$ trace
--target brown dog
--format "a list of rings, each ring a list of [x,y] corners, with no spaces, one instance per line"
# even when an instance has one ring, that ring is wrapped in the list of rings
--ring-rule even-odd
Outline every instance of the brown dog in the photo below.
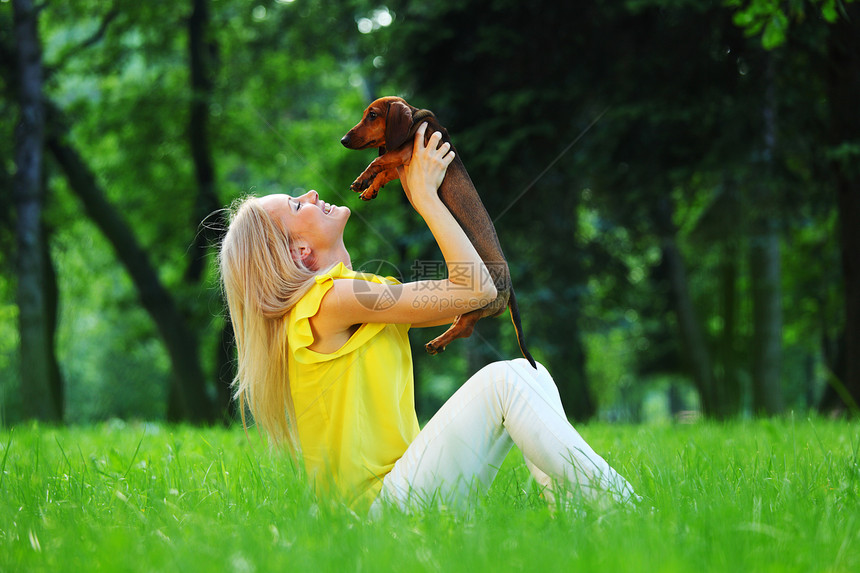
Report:
[[[460,225],[491,273],[498,293],[497,298],[485,307],[459,316],[445,333],[424,346],[431,355],[440,352],[454,339],[471,336],[476,321],[486,316],[498,316],[509,306],[520,350],[535,369],[537,365],[525,346],[517,303],[511,283],[510,272],[491,220],[456,150],[455,156],[439,189],[439,196]],[[449,135],[432,112],[413,107],[400,97],[384,97],[373,102],[365,111],[361,121],[340,140],[349,149],[379,148],[379,155],[351,185],[351,189],[361,193],[362,200],[372,200],[386,183],[398,178],[397,167],[408,163],[411,158],[415,131],[422,123],[428,122],[425,142],[435,130],[443,133],[442,141],[451,143]]]

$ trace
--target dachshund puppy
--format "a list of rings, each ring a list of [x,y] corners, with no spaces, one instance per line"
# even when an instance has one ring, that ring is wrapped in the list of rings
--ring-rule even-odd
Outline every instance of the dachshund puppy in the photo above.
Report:
[[[433,354],[441,352],[452,340],[471,336],[476,321],[486,316],[497,316],[509,307],[519,346],[524,357],[536,368],[536,364],[525,345],[516,298],[512,287],[509,268],[504,256],[493,224],[458,154],[455,149],[455,158],[449,166],[439,190],[439,196],[460,225],[491,273],[498,293],[497,298],[486,306],[459,316],[445,333],[425,345],[427,352]],[[341,144],[350,149],[379,148],[379,155],[351,185],[351,189],[360,193],[363,200],[370,200],[376,197],[380,188],[398,177],[397,167],[408,163],[412,154],[414,133],[423,122],[428,123],[425,142],[435,130],[443,133],[442,141],[451,142],[447,131],[430,111],[416,108],[399,97],[383,97],[369,104],[360,122],[341,139]]]

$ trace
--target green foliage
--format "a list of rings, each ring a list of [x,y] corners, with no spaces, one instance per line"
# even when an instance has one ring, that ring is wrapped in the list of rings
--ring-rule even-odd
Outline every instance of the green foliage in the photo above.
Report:
[[[830,24],[836,23],[843,8],[843,0],[791,0],[787,2],[781,2],[777,0],[725,0],[725,4],[736,11],[733,18],[735,24],[744,30],[748,36],[761,36],[761,44],[768,51],[782,46],[788,38],[791,23],[799,23],[805,20],[811,11],[813,19],[818,15]],[[855,0],[844,0],[846,4]]]
[[[718,373],[734,371],[748,386],[753,315],[749,301],[751,269],[746,265],[754,220],[768,214],[780,220],[785,252],[796,253],[793,236],[795,225],[825,230],[835,211],[831,182],[815,177],[823,158],[807,142],[823,139],[821,102],[824,86],[807,51],[787,51],[777,68],[779,149],[775,174],[763,169],[766,62],[760,49],[732,21],[736,12],[717,2],[645,1],[616,5],[541,2],[515,5],[496,2],[459,3],[438,1],[430,11],[411,1],[394,6],[407,20],[392,27],[392,43],[403,46],[402,59],[387,67],[408,86],[415,104],[432,106],[447,125],[496,224],[514,273],[514,282],[530,340],[564,384],[576,376],[573,364],[585,362],[591,390],[606,413],[627,390],[651,376],[686,376],[683,351],[660,250],[664,238],[655,218],[655,206],[669,197],[676,210],[673,216],[691,291]],[[826,266],[806,265],[816,286],[809,290],[785,276],[786,299],[814,293],[829,333],[840,326],[838,280]],[[791,368],[785,375],[791,403],[814,403],[804,384],[821,384],[821,379]],[[760,204],[755,190],[764,185],[777,185],[782,199],[777,206]],[[723,291],[736,293],[735,326],[728,322],[729,310],[721,303]],[[821,45],[821,28],[803,27],[803,41]],[[837,254],[835,242],[821,245],[828,261]],[[581,358],[573,349],[579,337],[589,351]],[[819,337],[805,330],[803,344],[815,345]],[[567,147],[598,116],[598,120],[573,147]],[[730,284],[720,277],[733,265],[735,277]],[[792,311],[785,328],[797,332]]]
[[[81,0],[71,4],[51,5],[42,11],[41,26],[48,77],[46,95],[61,106],[72,131],[71,142],[95,172],[110,201],[121,211],[196,331],[201,334],[207,371],[214,368],[212,352],[223,313],[212,267],[202,286],[183,283],[191,241],[206,223],[194,218],[195,181],[187,139],[189,99],[186,19],[191,6],[121,2],[110,4]],[[369,157],[343,149],[338,140],[356,121],[365,104],[356,88],[343,89],[358,77],[362,64],[359,46],[369,43],[356,29],[354,18],[371,10],[362,3],[332,5],[326,2],[269,3],[261,10],[235,3],[213,3],[210,35],[215,47],[215,92],[210,110],[218,192],[224,206],[245,193],[300,192],[315,187],[327,200],[350,205],[355,212],[349,234],[358,259],[394,258],[398,250],[391,238],[402,234],[403,217],[387,215],[386,203],[402,211],[393,196],[377,203],[372,222],[347,187]],[[56,231],[51,250],[60,275],[61,309],[58,350],[67,385],[68,421],[99,419],[108,416],[163,418],[170,372],[162,347],[150,319],[139,310],[136,294],[108,245],[82,217],[82,209],[50,162],[48,224]],[[16,364],[9,359],[2,363],[4,395],[15,396]],[[14,356],[17,341],[3,330],[4,356]],[[14,301],[14,290],[4,291],[4,301]],[[340,34],[330,34],[332,23],[338,24]]]
[[[551,514],[530,480],[521,456],[515,450],[507,459],[487,496],[477,497],[470,514],[435,508],[409,516],[389,511],[373,521],[336,503],[316,498],[287,458],[269,453],[252,432],[249,439],[240,431],[112,422],[86,428],[19,427],[0,433],[0,568],[8,571],[147,570],[206,571],[333,570],[481,571],[485,570],[738,571],[851,571],[860,567],[857,545],[860,516],[860,444],[853,424],[838,421],[786,419],[751,423],[638,426],[587,425],[580,429],[586,439],[631,481],[644,500],[641,506],[627,510],[581,506]]]
[[[441,259],[430,236],[394,183],[370,203],[359,202],[347,187],[375,154],[345,150],[338,142],[372,97],[394,93],[434,110],[448,128],[497,227],[511,267],[530,348],[575,395],[576,415],[645,417],[643,403],[655,396],[667,400],[669,383],[689,388],[655,216],[655,205],[668,197],[694,300],[718,373],[733,371],[748,386],[752,330],[750,249],[753,220],[767,214],[777,221],[783,244],[784,382],[790,404],[814,406],[844,324],[832,174],[827,161],[853,162],[857,144],[825,145],[829,109],[822,63],[828,23],[842,17],[836,0],[749,1],[637,0],[615,3],[495,0],[373,3],[312,0],[243,2],[212,1],[208,37],[213,80],[209,121],[218,200],[222,206],[247,193],[319,191],[326,200],[348,205],[354,212],[345,237],[356,267],[370,268],[385,260],[408,280],[414,260]],[[187,49],[190,3],[76,1],[46,4],[40,15],[47,74],[46,95],[63,110],[73,145],[96,173],[99,185],[125,218],[200,341],[203,366],[214,394],[215,345],[224,318],[210,249],[206,277],[197,285],[184,280],[194,237],[203,230],[194,206],[197,191],[189,142],[190,76]],[[47,221],[61,295],[58,351],[66,383],[69,421],[93,420],[111,416],[164,418],[170,367],[156,330],[113,252],[90,223],[53,162],[47,162]],[[481,361],[518,356],[507,319],[483,320],[473,340],[456,342],[443,357],[426,357],[421,347],[434,333],[412,332],[421,414],[426,417]],[[3,121],[0,157],[0,395],[2,420],[14,420],[17,375],[12,200],[13,124]],[[767,62],[761,43],[778,57],[774,78],[778,139],[775,168],[764,168],[763,134]],[[12,77],[0,75],[0,111],[5,119],[16,112]],[[779,186],[779,205],[761,205],[756,190],[763,185]],[[11,22],[9,3],[1,3],[0,22]],[[734,328],[725,293],[734,293]],[[6,25],[0,27],[2,45],[11,43]]]
[[[62,276],[60,322],[57,345],[61,352],[63,376],[66,381],[66,421],[75,423],[118,417],[163,420],[170,365],[163,348],[159,343],[152,321],[140,307],[131,281],[116,265],[110,247],[86,219],[66,226],[54,239],[58,273]],[[91,276],[98,276],[100,280],[92,280]]]

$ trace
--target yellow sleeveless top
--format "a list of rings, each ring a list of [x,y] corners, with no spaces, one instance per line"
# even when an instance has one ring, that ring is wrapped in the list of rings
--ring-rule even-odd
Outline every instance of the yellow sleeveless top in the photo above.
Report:
[[[317,313],[323,297],[338,279],[355,279],[385,284],[398,284],[397,279],[350,271],[341,263],[328,272],[317,277],[316,282],[292,309],[288,315],[289,376],[302,455],[306,470],[317,486],[342,496],[352,505],[369,505],[379,493],[384,478],[419,432],[414,403],[414,384],[411,352],[407,334],[410,324],[362,324],[339,350],[327,355],[308,349],[314,341],[309,319]]]

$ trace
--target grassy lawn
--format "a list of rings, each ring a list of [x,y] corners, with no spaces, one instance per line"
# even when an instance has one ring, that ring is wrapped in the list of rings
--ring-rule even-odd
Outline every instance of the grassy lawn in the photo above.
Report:
[[[550,513],[538,495],[516,450],[509,456],[492,489],[467,516],[438,509],[418,515],[388,514],[373,522],[340,506],[315,500],[285,460],[270,454],[253,433],[250,443],[240,429],[203,429],[114,422],[87,428],[18,427],[0,431],[0,571],[312,571],[556,571],[860,571],[860,425],[852,422],[791,418],[771,421],[652,426],[589,425],[579,428],[584,437],[620,471],[646,500],[633,511]]]

